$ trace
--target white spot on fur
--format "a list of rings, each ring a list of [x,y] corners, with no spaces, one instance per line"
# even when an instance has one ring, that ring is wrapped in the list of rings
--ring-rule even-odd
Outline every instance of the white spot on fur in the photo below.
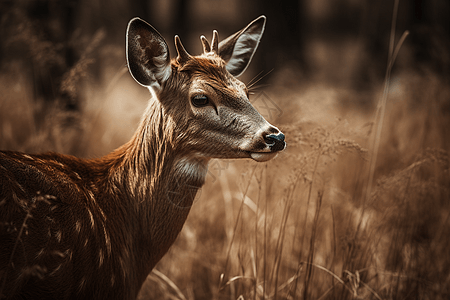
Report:
[[[95,199],[93,192],[90,190],[88,190],[88,193],[91,200],[95,203],[96,202]]]
[[[64,164],[58,161],[54,160],[52,162],[57,165],[59,165],[59,166],[64,168],[66,166]]]
[[[75,177],[80,180],[82,179],[80,175],[76,172],[74,172]]]
[[[71,261],[73,256],[73,252],[69,249],[67,249],[64,253],[67,258],[68,256],[68,260]]]
[[[29,159],[30,160],[34,160],[34,158],[27,154],[23,154],[23,157]]]
[[[107,253],[109,257],[111,254],[111,245],[110,238],[107,232],[106,233],[106,229],[104,225],[105,224],[102,224],[104,233],[106,247],[107,249]]]
[[[80,220],[77,220],[75,225],[75,229],[77,233],[80,233],[81,229],[81,224]]]
[[[42,248],[36,255],[36,259],[40,257],[45,251],[45,248]]]
[[[103,210],[98,206],[98,209],[102,217],[103,221],[106,221],[106,215],[105,215]]]
[[[97,203],[93,192],[90,190],[88,190],[88,194],[90,199],[91,199],[91,201],[95,203],[97,207],[99,212],[101,213],[103,220],[104,221],[106,220],[106,216],[101,208]]]
[[[95,184],[91,183],[90,185],[90,189],[95,192],[98,190]]]
[[[16,182],[16,183],[20,190],[24,193],[26,193],[25,189],[23,187],[20,183]]]
[[[124,261],[122,257],[119,257],[119,260],[122,271],[123,279],[126,280],[128,272],[128,268]]]
[[[60,256],[58,257],[65,258],[66,256],[66,252],[62,253],[64,252],[57,251],[53,251],[53,253],[51,254],[55,255]]]
[[[50,274],[51,276],[55,275],[57,271],[61,268],[62,264],[59,264]]]
[[[83,277],[82,278],[80,281],[78,288],[78,292],[81,292],[85,287],[86,283],[86,279],[87,278]]]
[[[91,228],[94,229],[94,226],[95,224],[93,216],[90,210],[88,210],[89,215],[91,224]]]
[[[103,251],[101,248],[99,251],[99,269],[103,264],[104,260],[104,256]]]
[[[62,232],[61,231],[57,231],[55,234],[55,236],[58,242],[60,243],[61,242]]]

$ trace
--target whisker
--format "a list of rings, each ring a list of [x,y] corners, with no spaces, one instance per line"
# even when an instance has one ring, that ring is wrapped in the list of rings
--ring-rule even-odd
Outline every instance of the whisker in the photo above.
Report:
[[[256,84],[272,72],[275,69],[271,69],[271,70],[262,76],[260,76],[260,75],[264,72],[262,71],[255,76],[249,83],[248,85],[248,89],[250,89]],[[258,76],[259,76],[261,77],[259,79]]]
[[[252,78],[247,84],[249,86],[253,85],[254,81],[265,71],[260,71],[257,75]]]
[[[252,86],[248,88],[250,95],[252,92],[256,92],[259,89],[261,88],[270,86],[270,84],[261,84],[259,85],[252,85]]]

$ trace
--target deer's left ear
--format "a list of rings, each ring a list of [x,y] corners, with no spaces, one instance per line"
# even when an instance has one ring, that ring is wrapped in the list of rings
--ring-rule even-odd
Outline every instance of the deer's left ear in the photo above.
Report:
[[[258,46],[264,30],[266,20],[266,16],[260,16],[243,29],[230,36],[226,39],[219,43],[219,56],[227,62],[226,68],[232,75],[236,77],[241,75],[245,71],[251,60]]]
[[[171,76],[171,70],[169,49],[164,39],[158,32],[158,31],[146,22],[138,18],[134,18],[128,23],[126,46],[128,68],[131,74],[138,83],[144,86],[159,89],[164,82]]]

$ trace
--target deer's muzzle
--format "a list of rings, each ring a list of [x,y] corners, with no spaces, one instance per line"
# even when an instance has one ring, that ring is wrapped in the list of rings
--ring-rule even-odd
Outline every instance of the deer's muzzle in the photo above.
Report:
[[[269,147],[269,149],[273,152],[280,151],[284,149],[286,145],[285,140],[285,135],[281,132],[277,134],[269,134],[264,137],[264,140]]]
[[[272,126],[268,130],[262,133],[262,140],[264,141],[265,147],[260,151],[249,151],[250,157],[254,160],[260,162],[264,162],[269,160],[273,158],[281,151],[285,149],[286,145],[285,139],[285,135],[276,128]]]

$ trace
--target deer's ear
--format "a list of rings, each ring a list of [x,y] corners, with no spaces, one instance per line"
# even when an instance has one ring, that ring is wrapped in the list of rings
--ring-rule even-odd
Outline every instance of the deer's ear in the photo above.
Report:
[[[134,18],[128,23],[126,43],[126,52],[128,67],[131,74],[136,81],[140,84],[147,87],[155,87],[159,88],[171,75],[171,70],[169,49],[164,39],[157,30],[147,23],[139,18]]]
[[[236,77],[240,75],[245,71],[251,60],[258,46],[264,30],[266,20],[266,16],[260,16],[249,24],[248,26],[219,43],[219,54],[227,63],[226,67],[229,72]]]

